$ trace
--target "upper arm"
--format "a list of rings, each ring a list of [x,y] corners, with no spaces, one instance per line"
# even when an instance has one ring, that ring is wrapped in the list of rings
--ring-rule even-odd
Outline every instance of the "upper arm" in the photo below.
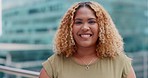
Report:
[[[43,68],[42,68],[40,73],[39,78],[50,78],[47,73],[45,69]]]
[[[131,67],[129,74],[128,73],[127,78],[136,78],[136,77],[133,67]]]

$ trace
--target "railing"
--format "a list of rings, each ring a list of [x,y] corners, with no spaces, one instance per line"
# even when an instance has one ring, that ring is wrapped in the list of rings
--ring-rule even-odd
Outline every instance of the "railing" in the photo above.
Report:
[[[133,60],[133,64],[137,77],[138,78],[148,78],[148,52],[144,51],[142,52],[132,53],[128,53],[128,54]]]
[[[128,55],[132,57],[133,61],[133,65],[136,72],[137,78],[148,78],[148,58],[147,60],[148,56],[148,52],[139,52],[137,53],[128,53]],[[5,66],[0,66],[0,71],[6,73],[13,74],[17,76],[22,76],[30,78],[38,78],[39,74],[39,72],[35,72],[26,70],[24,70],[16,68],[12,68]]]
[[[17,51],[24,50],[22,51],[33,50],[49,50],[51,49],[51,45],[35,45],[31,44],[33,45],[27,44],[4,44],[0,43],[0,50],[4,52],[4,58],[0,58],[0,64],[6,65],[4,66],[2,66],[0,65],[0,72],[4,72],[6,76],[5,76],[3,77],[8,78],[10,77],[6,77],[9,76],[8,74],[16,75],[16,78],[20,78],[24,77],[31,78],[38,78],[39,74],[39,72],[32,71],[26,70],[21,69],[25,67],[27,67],[25,68],[32,67],[41,66],[41,65],[43,61],[44,60],[34,61],[33,61],[17,62],[19,63],[15,62],[13,62],[12,60],[13,56],[12,58],[10,53],[8,52],[10,51]],[[8,66],[12,66],[12,67],[8,67]],[[17,67],[15,68],[11,68],[13,67]]]
[[[17,76],[17,75],[25,77],[34,78],[38,78],[39,74],[39,72],[37,72],[26,70],[21,69],[13,68],[6,66],[0,66],[0,71],[6,73],[12,74]]]

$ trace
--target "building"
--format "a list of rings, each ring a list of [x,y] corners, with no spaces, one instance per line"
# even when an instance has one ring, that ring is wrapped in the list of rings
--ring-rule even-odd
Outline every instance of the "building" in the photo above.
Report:
[[[129,0],[131,1],[127,0],[121,1],[118,0],[112,3],[112,15],[111,13],[113,20],[114,20],[117,27],[122,35],[124,39],[125,45],[125,50],[128,52],[135,52],[143,50],[148,50],[148,32],[147,34],[148,30],[148,4],[147,0]]]
[[[3,5],[2,12],[2,25],[3,33],[1,37],[0,35],[0,43],[13,43],[24,44],[33,45],[31,44],[40,45],[52,45],[55,32],[59,24],[62,17],[69,7],[75,2],[81,0],[59,0],[61,1],[55,0],[2,0]],[[148,50],[148,4],[147,0],[123,0],[125,1],[117,0],[95,0],[102,4],[107,10],[110,14],[121,35],[122,35],[125,43],[125,51],[130,52],[138,52],[142,50]],[[9,51],[8,53],[17,58],[13,58],[12,61],[20,63],[20,61],[39,60],[43,60],[47,59],[50,54],[52,54],[53,53],[49,50],[46,49],[42,50],[28,50],[22,51],[24,50],[13,51]],[[142,74],[141,70],[136,72],[138,76],[138,78],[144,78]],[[139,61],[133,64],[136,66],[139,65],[143,65],[142,62]],[[23,67],[27,70],[28,68]],[[144,57],[140,57],[138,58],[142,58]],[[87,0],[82,0],[85,1]]]

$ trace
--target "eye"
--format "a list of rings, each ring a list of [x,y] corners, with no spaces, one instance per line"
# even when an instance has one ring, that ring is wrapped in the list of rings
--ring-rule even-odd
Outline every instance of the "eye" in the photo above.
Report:
[[[88,21],[89,24],[95,24],[97,22],[95,21]]]
[[[74,24],[79,25],[84,23],[80,21],[75,21]]]

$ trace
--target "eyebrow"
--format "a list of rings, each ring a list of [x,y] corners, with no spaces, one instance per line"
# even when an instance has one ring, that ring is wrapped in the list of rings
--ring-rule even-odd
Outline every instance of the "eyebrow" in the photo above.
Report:
[[[96,20],[96,18],[90,18],[87,20]]]
[[[96,20],[96,18],[90,18],[87,20]],[[77,19],[73,19],[76,20],[83,20],[80,18],[75,18]]]
[[[73,19],[76,20],[83,20],[80,18],[75,18],[77,19]]]

